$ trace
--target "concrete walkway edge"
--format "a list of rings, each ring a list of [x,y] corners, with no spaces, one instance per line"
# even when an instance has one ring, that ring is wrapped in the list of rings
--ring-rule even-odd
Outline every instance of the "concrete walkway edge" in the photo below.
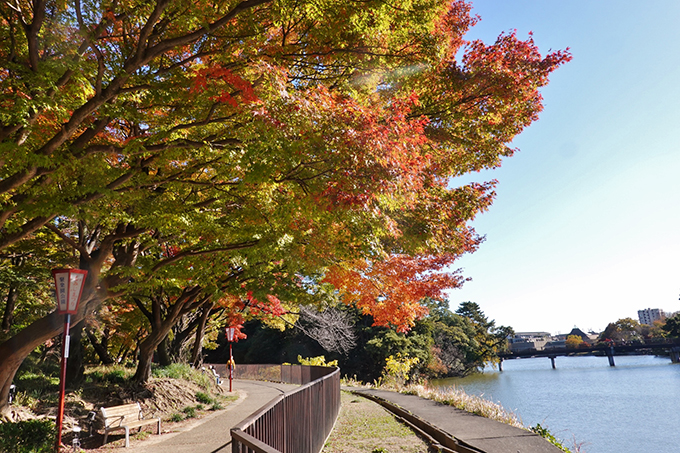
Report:
[[[371,400],[383,406],[395,416],[403,421],[412,429],[428,440],[436,450],[445,453],[486,453],[481,450],[466,444],[448,433],[440,429],[436,426],[424,420],[404,409],[380,397],[361,391],[346,389],[354,394]]]
[[[451,451],[461,453],[561,453],[561,450],[537,434],[455,408],[450,406],[417,396],[382,390],[345,387],[343,389],[360,396],[366,397],[382,405],[391,412],[408,421],[437,442]]]

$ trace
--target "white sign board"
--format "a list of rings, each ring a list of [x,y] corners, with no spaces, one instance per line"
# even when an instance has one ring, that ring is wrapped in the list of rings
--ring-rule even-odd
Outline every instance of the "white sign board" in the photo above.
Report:
[[[65,269],[52,270],[52,272],[55,282],[55,288],[57,304],[57,311],[61,314],[75,314],[77,310],[87,272],[83,270]]]

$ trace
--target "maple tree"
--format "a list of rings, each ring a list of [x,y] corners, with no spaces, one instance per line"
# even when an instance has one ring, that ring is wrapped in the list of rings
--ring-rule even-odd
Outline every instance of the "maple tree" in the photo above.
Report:
[[[564,50],[541,56],[532,40],[505,33],[494,44],[466,43],[463,34],[477,21],[464,1],[422,0],[347,2],[275,0],[156,2],[35,0],[0,4],[0,251],[21,244],[47,228],[78,254],[81,267],[90,271],[76,323],[110,298],[157,297],[164,279],[170,279],[173,297],[184,301],[178,312],[229,296],[275,308],[277,299],[294,304],[312,302],[315,284],[331,283],[380,323],[407,329],[422,312],[416,299],[462,283],[458,273],[443,271],[460,255],[474,250],[481,240],[466,223],[492,203],[494,182],[449,188],[450,178],[496,165],[515,151],[508,146],[513,137],[536,118],[542,107],[539,89],[552,71],[571,57]],[[61,331],[60,319],[50,313],[0,345],[0,401],[4,402],[16,369],[29,351]],[[147,355],[165,338],[172,316],[144,347]],[[351,279],[369,282],[361,295]],[[215,285],[216,269],[223,270],[221,284]]]

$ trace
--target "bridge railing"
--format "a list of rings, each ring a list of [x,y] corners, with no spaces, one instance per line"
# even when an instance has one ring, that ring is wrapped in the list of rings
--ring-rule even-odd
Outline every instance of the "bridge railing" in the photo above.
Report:
[[[298,365],[235,365],[235,378],[242,379],[269,380],[301,385],[302,386],[279,396],[231,429],[232,453],[290,453],[294,452],[307,453],[316,453],[321,450],[336,421],[340,407],[340,370],[336,368]],[[222,376],[228,375],[225,365],[214,365]]]

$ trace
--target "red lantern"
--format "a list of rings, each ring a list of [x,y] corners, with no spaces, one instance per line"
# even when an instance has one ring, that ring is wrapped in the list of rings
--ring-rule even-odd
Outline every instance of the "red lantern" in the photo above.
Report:
[[[64,331],[63,330],[62,352],[59,403],[57,417],[57,426],[56,451],[59,452],[61,441],[61,435],[63,420],[65,391],[66,369],[66,365],[69,354],[70,337],[69,333],[70,323],[70,316],[77,313],[79,304],[83,289],[87,271],[75,269],[54,269],[52,273],[55,283],[55,292],[57,304],[57,314],[65,314]]]

